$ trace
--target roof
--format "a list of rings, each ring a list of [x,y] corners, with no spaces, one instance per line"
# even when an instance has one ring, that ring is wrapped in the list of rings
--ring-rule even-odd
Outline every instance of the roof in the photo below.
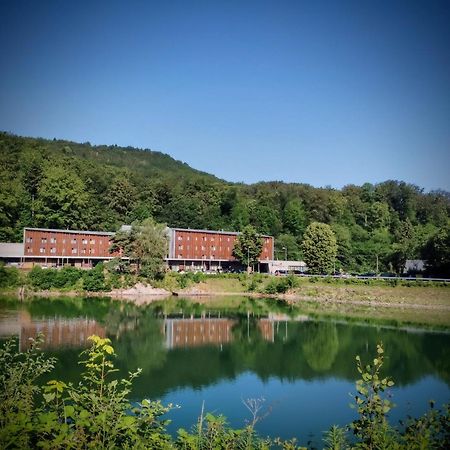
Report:
[[[19,258],[24,256],[24,248],[23,243],[0,243],[0,258]]]
[[[418,259],[414,260],[406,260],[405,264],[404,271],[416,271],[420,272],[425,270],[426,261]]]
[[[170,229],[175,231],[192,232],[202,233],[217,234],[221,234],[232,235],[236,236],[241,234],[241,232],[236,232],[220,230],[211,230],[183,228],[170,228]],[[260,235],[261,237],[268,238],[273,238],[272,236],[268,235]]]
[[[23,231],[29,230],[27,231],[36,231],[51,232],[60,233],[79,234],[94,235],[109,236],[113,236],[116,234],[112,232],[100,231],[92,231],[80,230],[58,229],[34,228],[31,228],[27,227]]]

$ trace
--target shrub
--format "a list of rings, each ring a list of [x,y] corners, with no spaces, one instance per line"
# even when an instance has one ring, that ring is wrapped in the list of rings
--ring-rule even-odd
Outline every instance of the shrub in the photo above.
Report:
[[[107,290],[107,286],[105,283],[105,277],[103,271],[104,267],[102,263],[99,263],[92,269],[83,273],[83,288],[87,291],[96,292],[104,290]]]
[[[83,270],[70,266],[65,266],[57,272],[56,276],[54,280],[54,284],[53,287],[60,288],[71,288],[75,286],[77,282],[83,275]]]
[[[57,271],[53,269],[44,269],[39,266],[34,266],[28,275],[28,279],[32,287],[43,290],[48,290],[55,286],[57,277]]]
[[[95,448],[101,449],[118,448],[154,449],[166,448],[171,439],[165,432],[166,423],[159,418],[171,408],[162,406],[160,402],[152,402],[145,400],[133,406],[128,399],[133,379],[140,373],[131,373],[127,379],[110,379],[115,370],[112,360],[115,351],[108,340],[93,335],[90,339],[92,346],[81,354],[84,368],[81,382],[76,385],[57,380],[51,380],[41,389],[35,384],[37,377],[53,368],[55,359],[47,359],[37,352],[38,348],[35,344],[25,353],[13,353],[12,348],[13,343],[9,342],[0,353],[1,370],[0,379],[5,388],[0,394],[1,403],[0,410],[0,447],[5,448],[70,448],[74,449]]]
[[[20,283],[20,277],[19,270],[14,267],[8,268],[3,265],[5,264],[0,263],[0,288],[17,287]]]

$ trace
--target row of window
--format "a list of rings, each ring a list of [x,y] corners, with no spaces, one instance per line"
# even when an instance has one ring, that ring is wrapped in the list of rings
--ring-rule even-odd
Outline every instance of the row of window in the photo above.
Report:
[[[178,250],[183,250],[184,246],[181,244],[179,245],[178,246]],[[224,247],[223,250],[230,252],[231,248],[229,247]],[[216,249],[216,246],[213,245],[209,248],[213,251],[217,250]],[[206,248],[205,246],[201,246],[201,250],[203,251],[207,249]],[[186,250],[190,250],[190,246],[188,244],[186,247]],[[220,251],[222,251],[222,246],[217,249]],[[198,246],[196,246],[194,247],[196,251],[198,250]]]
[[[205,236],[204,236],[199,240],[204,241],[206,241],[209,239]],[[183,240],[183,236],[179,235],[178,238],[179,241]],[[215,239],[214,235],[213,237],[210,237],[210,241],[213,242]],[[186,236],[185,240],[190,241],[190,236]],[[227,242],[230,242],[230,237],[227,237]],[[222,241],[222,237],[218,237],[219,241]],[[197,235],[195,238],[195,241],[197,241],[198,239]]]
[[[52,237],[50,238],[41,238],[41,244],[47,244],[47,242],[54,244],[57,242],[56,238]],[[82,239],[81,242],[82,244],[87,245],[88,243],[92,245],[96,243],[96,240],[91,238],[92,239]],[[31,243],[33,242],[33,238],[31,237],[27,237],[26,240],[27,243]],[[77,238],[72,238],[69,243],[76,244],[77,244]],[[66,239],[62,239],[62,243],[64,244],[66,243]],[[103,244],[103,240],[99,240],[99,244],[101,245]],[[112,242],[108,242],[109,245]]]
[[[80,254],[91,254],[91,255],[95,254],[95,249],[89,248],[91,249],[89,249],[84,248],[80,250]],[[40,246],[39,251],[41,254],[46,253],[47,249],[45,247],[41,247]],[[75,254],[79,253],[77,248],[71,248],[71,254]],[[51,254],[56,254],[56,249],[57,248],[53,247],[49,249]],[[33,249],[31,247],[27,247],[27,253],[33,253]]]
[[[203,254],[202,257],[202,259],[215,259],[216,256],[214,254],[212,255],[206,256],[208,255]],[[178,257],[178,259],[183,259],[186,257],[181,254],[179,254]]]
[[[213,254],[211,255],[207,255],[203,254],[202,257],[202,259],[207,260],[211,259],[215,259],[216,257],[217,256]],[[180,254],[178,254],[178,259],[189,259],[184,255]],[[264,260],[269,260],[269,257],[265,255]]]
[[[180,241],[183,240],[183,236],[182,235],[178,235],[178,238],[176,238]],[[205,236],[204,236],[199,240],[205,241],[206,241],[209,239]],[[264,240],[267,245],[270,241],[270,238],[265,238]],[[215,236],[211,236],[213,237],[210,237],[210,241],[212,242],[214,241],[216,237]],[[185,239],[185,240],[189,241],[190,240],[190,236],[186,236]],[[231,237],[227,237],[227,242],[230,242]],[[219,241],[222,241],[222,237],[220,236],[218,237]],[[195,238],[195,241],[197,241],[198,239],[197,235]]]

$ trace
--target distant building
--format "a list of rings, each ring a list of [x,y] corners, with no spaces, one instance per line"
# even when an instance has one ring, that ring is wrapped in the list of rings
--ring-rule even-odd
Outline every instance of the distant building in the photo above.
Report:
[[[110,232],[35,228],[24,228],[23,243],[10,243],[0,244],[0,260],[8,264],[29,268],[38,265],[49,267],[59,267],[65,265],[70,265],[82,268],[91,268],[99,262],[107,261],[115,257],[121,257],[120,253],[109,253],[114,233]],[[235,232],[173,228],[167,228],[169,240],[169,250],[166,261],[171,270],[192,270],[209,271],[232,270],[241,268],[241,264],[233,255],[234,244],[239,233]],[[269,272],[269,262],[273,260],[274,250],[274,240],[272,236],[262,235],[263,246],[256,269],[263,272]],[[127,232],[131,231],[131,226],[125,224],[120,230]]]
[[[426,261],[418,259],[414,260],[406,260],[403,272],[405,274],[409,274],[414,275],[418,273],[422,273],[425,271],[426,267]]]
[[[280,274],[293,273],[297,274],[306,273],[307,269],[306,263],[302,261],[293,261],[277,260],[273,260],[268,262],[269,273],[274,274]]]
[[[240,267],[240,264],[233,255],[233,251],[234,245],[239,233],[235,232],[173,228],[169,228],[169,254],[167,260],[169,267],[173,270],[192,270],[215,271],[226,270]],[[273,260],[274,250],[274,240],[272,236],[263,235],[261,237],[263,241],[263,247],[260,255],[258,264],[261,271],[268,272],[268,261]]]

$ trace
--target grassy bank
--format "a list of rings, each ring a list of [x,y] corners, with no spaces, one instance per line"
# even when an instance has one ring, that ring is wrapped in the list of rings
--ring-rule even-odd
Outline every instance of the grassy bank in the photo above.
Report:
[[[100,265],[95,269],[90,271],[68,268],[59,271],[36,268],[27,273],[14,269],[0,268],[0,290],[4,294],[16,295],[21,289],[28,297],[37,294],[49,296],[63,294],[84,295],[112,295],[111,289],[125,289],[141,281],[149,283],[155,287],[165,289],[169,296],[171,292],[198,299],[209,297],[245,296],[278,298],[303,309],[307,314],[343,315],[347,317],[389,320],[396,322],[450,327],[450,286],[446,284],[431,283],[422,281],[383,280],[373,279],[343,279],[311,277],[307,278],[292,276],[280,277],[258,274],[207,275],[200,273],[167,273],[163,279],[154,281],[142,280],[132,274],[120,275]]]

